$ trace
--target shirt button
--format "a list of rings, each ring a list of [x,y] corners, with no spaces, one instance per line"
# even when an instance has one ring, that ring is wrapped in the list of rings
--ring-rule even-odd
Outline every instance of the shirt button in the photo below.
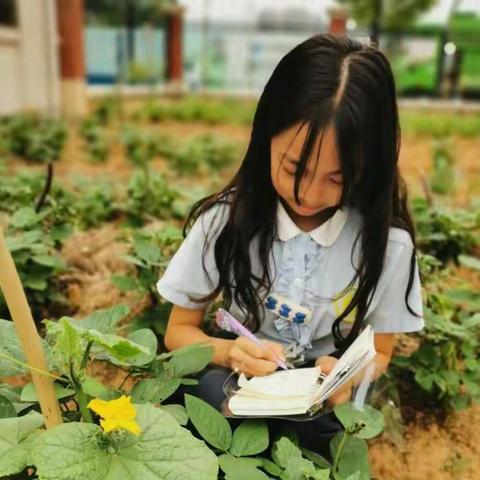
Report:
[[[295,286],[302,287],[304,282],[303,283],[303,279],[299,278],[295,278],[293,283],[294,283]]]

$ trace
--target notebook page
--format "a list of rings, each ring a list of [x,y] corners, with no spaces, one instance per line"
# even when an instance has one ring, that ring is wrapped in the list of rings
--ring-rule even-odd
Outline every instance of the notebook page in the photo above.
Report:
[[[319,368],[315,367],[311,368],[303,368],[288,370],[281,370],[265,376],[254,377],[249,380],[242,374],[238,380],[238,384],[241,388],[237,394],[250,392],[263,395],[269,397],[294,397],[308,395],[312,394],[317,388],[317,381],[321,372]]]
[[[353,366],[342,376],[337,379],[330,385],[321,392],[321,397],[317,391],[314,396],[314,403],[319,403],[327,398],[343,384],[347,383],[349,381],[367,365],[375,357],[375,353],[368,352]]]
[[[368,324],[364,330],[350,346],[340,358],[330,373],[326,377],[314,395],[314,402],[317,403],[322,401],[326,398],[338,388],[349,380],[365,366],[376,354],[373,341],[373,328]]]

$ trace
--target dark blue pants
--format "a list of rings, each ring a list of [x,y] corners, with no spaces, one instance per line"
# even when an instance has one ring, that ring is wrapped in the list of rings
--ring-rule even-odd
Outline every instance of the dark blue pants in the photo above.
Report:
[[[296,433],[299,439],[300,446],[307,448],[330,459],[329,448],[330,441],[336,433],[342,430],[342,426],[332,411],[311,420],[305,421],[296,421],[284,419],[278,419],[266,418],[269,428],[271,439],[282,432],[287,431]],[[209,366],[197,376],[198,385],[190,386],[182,386],[173,396],[168,399],[166,403],[183,403],[183,394],[188,393],[197,396],[219,410],[222,403],[225,399],[225,395],[223,389],[224,382],[231,373],[231,371],[225,368],[216,366]],[[235,418],[228,418],[234,429],[241,421],[241,419]]]

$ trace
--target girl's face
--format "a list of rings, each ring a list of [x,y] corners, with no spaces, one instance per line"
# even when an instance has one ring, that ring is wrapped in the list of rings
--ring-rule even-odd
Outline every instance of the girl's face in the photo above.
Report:
[[[304,224],[314,228],[316,223],[321,224],[322,213],[326,208],[338,206],[342,193],[342,177],[334,130],[331,127],[320,133],[313,148],[300,184],[299,192],[300,206],[295,200],[294,193],[295,173],[307,132],[306,124],[298,131],[300,125],[296,125],[271,138],[271,176],[274,188],[297,225]],[[323,132],[320,151],[320,137]]]

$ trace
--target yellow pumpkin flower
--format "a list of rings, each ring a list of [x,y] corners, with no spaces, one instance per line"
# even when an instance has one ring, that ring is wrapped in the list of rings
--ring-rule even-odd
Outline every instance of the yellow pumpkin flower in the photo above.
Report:
[[[141,432],[140,426],[135,420],[136,414],[136,410],[134,406],[131,402],[131,398],[124,395],[120,397],[110,401],[106,401],[98,399],[94,399],[89,402],[88,407],[103,418],[99,421],[101,426],[105,432],[109,432],[115,429],[125,429],[138,436]]]

